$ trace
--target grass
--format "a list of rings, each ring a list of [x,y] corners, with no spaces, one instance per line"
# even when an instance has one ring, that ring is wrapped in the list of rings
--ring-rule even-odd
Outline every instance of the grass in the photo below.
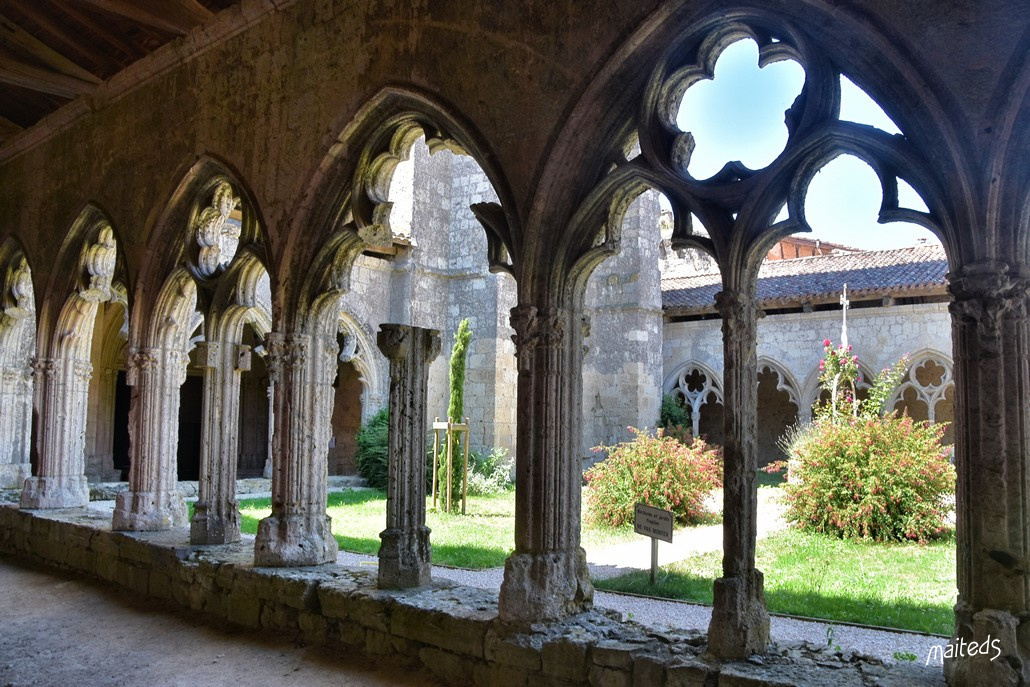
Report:
[[[845,541],[823,535],[787,530],[758,541],[757,566],[765,574],[765,592],[769,611],[949,635],[953,628],[953,606],[955,602],[955,541],[952,535],[926,545]],[[594,581],[597,588],[712,604],[712,581],[721,574],[721,553],[710,553],[693,557],[661,568],[655,586],[650,585],[648,571],[635,572],[615,578]]]
[[[431,499],[427,499],[427,525],[431,528],[432,560],[434,564],[477,569],[503,566],[505,560],[514,548],[514,491],[501,494],[469,497],[468,516],[444,513],[432,509]],[[385,491],[370,489],[335,492],[329,494],[327,510],[333,521],[332,530],[342,550],[373,555],[378,552],[381,532],[385,525]],[[582,544],[586,549],[603,548],[638,539],[631,526],[616,529],[584,525],[582,531]],[[244,533],[256,534],[259,520],[271,514],[270,498],[256,499],[240,499],[241,528]]]

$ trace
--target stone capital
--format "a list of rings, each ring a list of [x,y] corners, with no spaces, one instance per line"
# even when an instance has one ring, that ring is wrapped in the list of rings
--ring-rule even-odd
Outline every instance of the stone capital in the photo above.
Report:
[[[389,323],[380,324],[380,330],[377,334],[377,345],[385,357],[392,362],[401,360],[418,351],[410,350],[416,345],[413,341],[409,346],[416,328],[408,325]],[[436,358],[441,350],[441,339],[439,330],[426,329],[427,335],[423,339],[422,361],[428,362]]]
[[[973,263],[956,270],[949,275],[949,289],[952,299],[949,310],[958,323],[975,325],[981,346],[988,351],[994,349],[1001,336],[1004,321],[1023,319],[1027,318],[1027,304],[1030,281],[1027,276],[1019,274],[1006,263],[992,260]]]
[[[524,369],[533,353],[538,348],[560,347],[564,342],[567,313],[563,308],[551,307],[541,309],[529,304],[516,306],[511,309],[510,322],[515,332],[512,337],[520,364]]]

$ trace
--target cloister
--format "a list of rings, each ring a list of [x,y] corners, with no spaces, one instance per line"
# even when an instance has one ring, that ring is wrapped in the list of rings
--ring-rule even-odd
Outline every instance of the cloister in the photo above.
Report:
[[[516,528],[499,595],[461,621],[515,628],[561,623],[591,610],[593,593],[580,540],[584,360],[593,341],[585,300],[591,273],[620,250],[625,217],[640,194],[659,190],[673,208],[672,247],[704,250],[720,270],[722,440],[725,452],[724,557],[705,649],[726,663],[766,652],[770,639],[762,572],[755,567],[758,383],[758,269],[778,240],[807,229],[804,196],[817,171],[842,154],[860,158],[874,170],[883,189],[879,220],[919,223],[940,238],[947,256],[950,303],[958,558],[955,639],[1001,639],[1002,660],[967,655],[944,666],[950,685],[1030,684],[1030,446],[1030,383],[1027,298],[1030,252],[1030,7],[1015,0],[897,3],[878,0],[624,3],[604,7],[566,2],[397,4],[303,0],[208,3],[204,20],[47,115],[6,135],[0,154],[0,480],[23,485],[19,505],[1,508],[0,550],[118,580],[121,584],[232,615],[240,593],[273,602],[251,576],[269,568],[290,569],[309,586],[338,556],[325,508],[339,364],[376,345],[389,362],[388,371],[355,373],[388,391],[391,477],[377,582],[381,589],[423,589],[431,584],[423,486],[429,368],[444,343],[427,303],[434,290],[390,286],[391,320],[372,333],[353,326],[356,266],[373,259],[387,271],[403,272],[407,253],[391,199],[394,172],[417,144],[473,160],[491,189],[468,209],[485,235],[487,268],[514,283],[514,307],[489,306],[514,331]],[[710,77],[722,51],[741,39],[758,44],[760,65],[790,60],[804,67],[804,88],[784,115],[787,142],[761,170],[730,160],[715,175],[696,179],[688,169],[697,141],[675,118],[685,91]],[[225,601],[214,603],[210,584],[137,571],[211,555],[240,539],[235,489],[241,441],[269,444],[273,508]],[[91,523],[91,536],[50,523],[88,505],[87,442],[124,442],[130,488],[119,497],[111,523]],[[181,403],[197,405],[199,499],[191,522],[176,486]],[[897,136],[839,117],[842,75],[872,96],[904,133]],[[498,670],[512,664],[531,677],[541,660],[489,651],[460,637],[441,649]],[[445,618],[412,612],[379,632],[431,644]],[[127,413],[127,438],[87,432],[89,411],[101,405]],[[290,612],[250,621],[306,631],[308,607]],[[167,556],[137,549],[149,540],[142,533],[180,533]],[[238,432],[241,406],[267,423],[260,437]],[[245,372],[259,366],[267,372],[267,389],[245,387]],[[899,203],[899,183],[915,189],[926,210]],[[124,372],[124,399],[98,400],[120,388],[111,379]],[[188,367],[203,372],[183,402]],[[911,393],[926,393],[927,384],[909,378]],[[362,623],[357,604],[346,622]]]

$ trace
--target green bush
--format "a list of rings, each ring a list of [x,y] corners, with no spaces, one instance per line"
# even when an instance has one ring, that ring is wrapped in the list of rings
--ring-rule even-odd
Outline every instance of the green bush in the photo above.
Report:
[[[636,503],[640,502],[673,512],[676,519],[682,523],[696,522],[706,514],[704,502],[707,495],[722,484],[722,450],[710,447],[699,437],[687,445],[665,434],[661,428],[654,435],[631,427],[634,439],[611,447],[596,447],[594,451],[606,451],[609,456],[586,471],[588,518],[592,523],[616,527],[632,522]]]
[[[509,476],[514,460],[504,448],[494,448],[489,453],[470,452],[469,459],[468,492],[469,496],[478,496],[502,493],[514,487]]]
[[[384,408],[379,411],[366,423],[360,428],[356,436],[356,465],[358,473],[367,481],[368,486],[379,489],[386,489],[388,482],[388,452],[389,426],[388,409]]]
[[[955,488],[955,471],[948,458],[948,450],[939,443],[945,426],[913,421],[910,417],[879,416],[833,422],[825,417],[795,431],[790,444],[788,481],[785,487],[788,520],[800,528],[847,538],[862,538],[880,541],[911,540],[923,541],[943,531],[949,510],[947,497]],[[782,462],[769,467],[769,472],[783,467]]]

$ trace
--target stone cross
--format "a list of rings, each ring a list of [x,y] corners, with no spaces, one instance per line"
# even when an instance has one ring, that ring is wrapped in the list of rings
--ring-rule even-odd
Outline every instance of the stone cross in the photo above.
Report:
[[[842,320],[841,341],[841,345],[846,351],[848,346],[847,323],[847,313],[850,303],[847,297],[847,287],[845,282],[843,285],[843,292],[839,301],[842,307]]]

